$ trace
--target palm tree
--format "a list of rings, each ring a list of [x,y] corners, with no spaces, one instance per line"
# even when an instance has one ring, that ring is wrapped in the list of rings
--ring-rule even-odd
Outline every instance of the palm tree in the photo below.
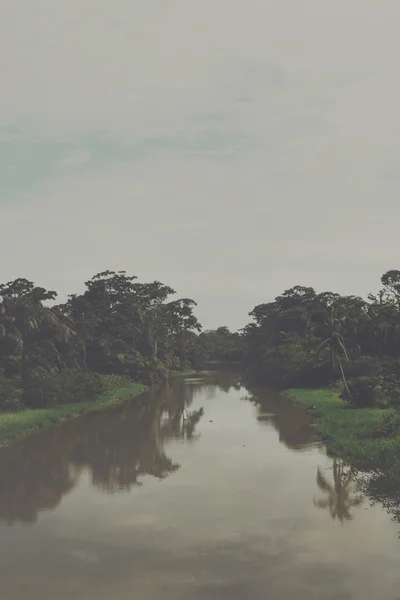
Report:
[[[317,471],[317,484],[321,491],[327,493],[327,497],[316,500],[314,497],[314,505],[319,508],[324,509],[328,508],[332,519],[337,519],[342,522],[353,518],[350,512],[350,508],[361,505],[363,499],[361,495],[351,497],[353,490],[353,476],[351,470],[346,472],[343,463],[335,459],[333,465],[333,477],[334,481],[333,485],[326,479],[319,468]]]
[[[349,398],[351,398],[351,395],[345,375],[343,367],[343,361],[350,362],[350,357],[348,347],[352,343],[338,331],[340,324],[344,322],[345,317],[338,317],[333,309],[326,323],[330,330],[330,334],[320,345],[317,351],[318,356],[325,350],[329,350],[332,370],[334,373],[338,365],[343,383]]]
[[[35,392],[38,388],[38,382],[54,375],[63,368],[63,360],[60,350],[60,345],[66,344],[75,333],[67,319],[53,309],[46,307],[31,296],[19,298],[7,298],[2,301],[0,319],[1,323],[0,340],[0,352],[7,342],[6,349],[9,353],[18,354],[20,358],[20,384],[28,406],[32,401],[36,402]]]

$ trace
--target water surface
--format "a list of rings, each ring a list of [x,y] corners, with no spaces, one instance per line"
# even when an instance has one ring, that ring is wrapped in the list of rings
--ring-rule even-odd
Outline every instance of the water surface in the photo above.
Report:
[[[211,373],[194,378],[176,379],[160,391],[109,411],[80,417],[0,451],[0,597],[9,600],[278,600],[397,600],[400,596],[400,544],[397,526],[380,506],[371,507],[367,498],[362,501],[338,462],[332,470],[332,461],[316,438],[308,414],[271,390],[245,390],[237,374]]]

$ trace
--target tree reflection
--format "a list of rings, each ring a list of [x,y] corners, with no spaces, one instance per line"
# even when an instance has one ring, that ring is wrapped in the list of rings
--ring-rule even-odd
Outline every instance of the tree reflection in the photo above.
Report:
[[[94,486],[108,492],[114,492],[120,490],[129,490],[133,486],[140,484],[139,478],[144,475],[150,475],[162,479],[178,469],[179,465],[166,456],[163,442],[163,438],[160,434],[160,422],[161,414],[160,407],[150,408],[143,406],[139,411],[128,408],[119,412],[117,420],[114,416],[110,422],[110,415],[100,413],[86,424],[84,435],[77,439],[69,455],[69,461],[76,466],[89,468]]]
[[[29,524],[36,521],[38,511],[50,509],[58,505],[65,494],[72,490],[76,483],[79,473],[73,471],[67,461],[62,459],[59,455],[49,450],[47,455],[31,453],[31,444],[27,443],[10,449],[3,449],[0,455],[0,520],[12,525],[16,520]]]
[[[135,401],[107,411],[92,413],[32,436],[10,447],[0,450],[0,520],[11,524],[17,521],[32,523],[36,520],[38,513],[58,506],[63,496],[74,488],[82,471],[87,470],[96,489],[109,493],[130,489],[142,483],[142,477],[148,475],[163,479],[180,468],[167,454],[164,446],[169,437],[178,437],[190,440],[195,438],[195,428],[202,415],[202,409],[187,413],[187,406],[191,404],[193,396],[184,385],[177,383],[147,397],[141,401]]]
[[[324,509],[328,509],[332,519],[337,519],[342,523],[353,518],[350,509],[361,505],[363,499],[360,494],[355,495],[354,475],[351,469],[347,467],[339,460],[335,459],[333,463],[333,485],[323,474],[318,466],[316,482],[320,490],[325,493],[325,498],[314,499],[314,505],[319,508]]]
[[[171,438],[191,440],[194,439],[195,428],[201,418],[205,413],[203,408],[193,411],[188,411],[188,407],[192,406],[196,388],[191,385],[186,385],[181,379],[181,384],[178,389],[174,380],[174,386],[168,384],[162,405],[162,411],[160,432],[164,439]],[[176,392],[179,388],[179,393]]]
[[[315,431],[312,425],[312,419],[309,413],[302,408],[294,405],[292,400],[273,390],[267,390],[263,389],[254,389],[250,391],[248,396],[244,396],[243,399],[252,402],[257,408],[257,420],[262,424],[268,424],[272,425],[279,435],[279,439],[288,448],[292,450],[299,451],[307,449],[316,442],[316,438]]]
[[[202,385],[202,391],[206,388],[211,398],[215,397],[217,390],[223,391],[225,393],[229,393],[231,389],[240,390],[243,386],[243,376],[241,372],[233,370],[232,365],[228,370],[208,371],[204,373],[205,377],[204,382]]]

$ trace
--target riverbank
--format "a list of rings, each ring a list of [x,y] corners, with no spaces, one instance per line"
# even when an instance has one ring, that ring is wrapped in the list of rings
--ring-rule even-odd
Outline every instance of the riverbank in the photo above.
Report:
[[[317,431],[321,438],[326,443],[329,454],[346,459],[356,467],[363,470],[388,472],[393,470],[394,466],[400,464],[400,437],[399,418],[394,410],[390,409],[366,408],[351,408],[334,390],[326,389],[293,389],[285,392],[297,404],[311,411],[313,415]]]
[[[142,394],[149,389],[146,385],[133,383],[130,386],[117,388],[106,393],[91,401],[62,405],[52,408],[28,410],[12,413],[0,413],[0,447],[7,445],[19,438],[34,432],[71,418],[94,411],[105,409],[132,399]]]
[[[179,371],[170,371],[169,376],[173,377],[180,376],[187,376],[194,375],[199,371],[197,371],[194,369],[185,369],[187,370]]]

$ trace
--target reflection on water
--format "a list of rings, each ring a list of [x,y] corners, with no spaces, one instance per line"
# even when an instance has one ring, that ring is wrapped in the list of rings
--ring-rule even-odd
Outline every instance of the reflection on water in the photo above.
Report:
[[[0,519],[10,524],[16,521],[34,523],[39,511],[56,507],[64,495],[73,490],[83,469],[89,469],[93,486],[101,491],[109,493],[129,490],[132,486],[141,485],[140,476],[150,475],[162,480],[180,467],[168,457],[164,449],[165,440],[172,437],[193,439],[196,426],[203,415],[202,409],[190,412],[186,410],[193,400],[193,390],[177,379],[164,388],[163,394],[156,398],[149,393],[144,398],[108,411],[102,411],[76,419],[33,436],[0,451]]]
[[[358,507],[363,503],[363,498],[361,494],[357,494],[355,488],[354,474],[350,468],[345,466],[341,460],[335,459],[332,466],[333,476],[333,483],[324,475],[318,466],[316,482],[320,490],[326,494],[324,498],[314,499],[315,506],[322,509],[328,509],[330,515],[333,520],[337,519],[342,522],[353,519],[353,514],[350,512],[352,507]]]
[[[294,405],[290,399],[272,390],[257,389],[251,389],[251,392],[242,399],[250,401],[257,406],[257,418],[260,423],[264,423],[273,426],[279,434],[279,440],[285,444],[287,448],[298,451],[302,450],[306,450],[311,446],[318,443],[311,417],[308,412],[300,407]]]
[[[0,451],[0,597],[9,600],[198,600],[396,600],[400,589],[400,543],[396,536],[397,529],[380,507],[370,508],[367,502],[357,511],[360,500],[349,471],[340,460],[332,461],[318,441],[308,413],[271,390],[245,387],[239,373],[222,372],[171,381],[167,386],[129,404],[73,420]],[[315,504],[328,511],[316,510],[313,501],[316,491],[316,473],[319,492]],[[347,525],[337,528],[337,520]]]

